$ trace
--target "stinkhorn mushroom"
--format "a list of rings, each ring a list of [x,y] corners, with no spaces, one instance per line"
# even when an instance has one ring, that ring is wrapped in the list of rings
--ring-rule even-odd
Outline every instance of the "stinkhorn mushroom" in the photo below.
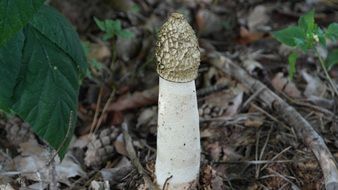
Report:
[[[157,154],[155,168],[155,172],[157,183],[161,189],[165,187],[166,190],[171,190],[192,189],[195,185],[198,178],[200,165],[200,143],[199,120],[195,82],[198,73],[198,69],[200,62],[200,53],[197,39],[193,30],[182,14],[176,13],[172,13],[168,20],[161,28],[159,32],[155,51],[157,64],[157,71],[160,76],[159,81],[158,118],[157,143]]]

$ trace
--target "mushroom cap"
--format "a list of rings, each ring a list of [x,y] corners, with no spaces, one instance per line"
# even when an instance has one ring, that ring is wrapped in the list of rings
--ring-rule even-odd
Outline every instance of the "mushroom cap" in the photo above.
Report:
[[[176,13],[172,13],[168,20],[164,23],[159,32],[155,52],[157,64],[157,71],[160,76],[166,80],[174,82],[188,82],[192,81],[197,78],[199,63],[200,65],[200,53],[197,39],[195,33],[182,14]]]

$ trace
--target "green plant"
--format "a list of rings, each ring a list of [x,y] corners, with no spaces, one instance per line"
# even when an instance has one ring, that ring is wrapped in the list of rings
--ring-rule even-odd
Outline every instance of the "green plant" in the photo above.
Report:
[[[87,57],[88,64],[88,68],[86,73],[86,77],[90,79],[93,79],[92,71],[94,70],[97,71],[101,70],[104,64],[96,59],[89,56],[90,48],[91,50],[90,42],[84,41],[81,42],[86,58]]]
[[[126,29],[122,29],[121,22],[118,20],[113,20],[109,19],[103,20],[99,20],[98,18],[94,17],[94,21],[101,31],[105,32],[103,38],[103,40],[108,40],[116,36],[128,39],[129,38],[133,37],[134,34],[128,30]]]
[[[43,4],[44,0],[0,0],[0,109],[8,113],[15,113],[30,124],[34,132],[56,149],[62,159],[66,151],[74,130],[76,120],[77,100],[81,81],[87,70],[87,66],[86,59],[77,34],[69,22],[53,8]]]
[[[296,63],[298,55],[296,49],[300,50],[304,53],[308,53],[308,51],[313,51],[317,56],[321,66],[324,71],[327,78],[330,82],[337,95],[338,95],[337,88],[333,81],[331,79],[327,71],[327,70],[332,68],[336,64],[338,63],[338,50],[336,49],[330,52],[325,61],[318,51],[317,46],[321,46],[327,48],[326,40],[338,41],[338,23],[334,23],[330,24],[327,28],[322,28],[317,25],[314,18],[315,13],[313,9],[300,17],[296,26],[290,26],[284,29],[274,32],[273,33],[273,37],[279,41],[284,44],[295,48],[295,50],[290,54],[288,58],[289,66],[289,75],[291,79],[292,79],[296,71]]]

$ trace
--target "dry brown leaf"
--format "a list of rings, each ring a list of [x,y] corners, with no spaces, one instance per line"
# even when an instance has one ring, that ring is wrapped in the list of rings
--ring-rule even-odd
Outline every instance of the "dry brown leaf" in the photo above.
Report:
[[[50,181],[51,171],[52,171],[51,166],[47,167],[53,153],[48,151],[48,147],[41,146],[35,139],[30,139],[29,141],[20,144],[20,149],[19,147],[20,154],[14,158],[14,161],[17,171],[23,172],[22,176],[28,179],[39,182],[34,184],[32,187],[38,187],[47,185],[46,183],[40,181]],[[56,157],[55,165],[56,177],[57,181],[69,185],[71,184],[69,178],[77,176],[83,177],[87,175],[82,169],[80,165],[70,151],[66,155],[62,162],[60,164],[58,157]]]
[[[237,115],[238,110],[242,103],[243,97],[244,92],[243,94],[243,92],[239,92],[232,100],[229,104],[229,106],[228,106],[224,115],[225,116],[230,116],[230,117],[235,115],[236,113]]]
[[[198,30],[201,35],[208,35],[213,33],[218,32],[222,30],[222,21],[219,17],[219,16],[207,9],[199,9],[196,15],[196,21]]]
[[[312,97],[307,98],[307,101],[311,102],[311,103],[316,105],[319,106],[329,109],[332,109],[335,105],[335,101],[332,99],[328,99],[314,96],[310,96]]]
[[[0,189],[3,190],[15,190],[9,183],[8,184],[4,184],[0,185]]]
[[[272,86],[278,91],[283,92],[287,95],[293,98],[301,98],[301,93],[298,89],[294,83],[284,76],[284,74],[280,72],[279,74],[278,72],[272,80]]]
[[[114,142],[115,143],[113,143],[116,150],[116,152],[117,152],[122,155],[127,156],[128,156],[127,149],[126,151],[126,146],[123,138],[123,134],[121,133]]]
[[[267,13],[268,9],[263,5],[258,5],[250,12],[247,19],[247,23],[248,27],[251,32],[256,32],[260,30],[269,20],[270,19]]]
[[[243,65],[246,70],[251,74],[249,75],[254,75],[254,73],[258,68],[258,70],[262,70],[263,68],[263,66],[258,62],[254,60],[250,59],[243,61]]]
[[[133,109],[146,106],[151,105],[156,103],[158,99],[158,86],[154,87],[143,91],[141,92],[135,92],[132,94],[128,96],[124,96],[120,98],[115,102],[110,105],[108,109],[110,111],[121,111],[131,109]]]
[[[152,125],[156,125],[157,123],[157,107],[154,106],[154,107],[144,109],[139,116],[137,120],[137,122],[136,127],[139,128],[141,126],[148,125],[146,126]]]
[[[88,59],[90,60],[94,59],[101,62],[111,57],[111,52],[109,48],[103,43],[102,42],[100,43],[91,43],[89,44],[89,48]]]
[[[75,139],[71,145],[69,145],[73,148],[74,146],[74,148],[78,148],[82,149],[86,147],[90,141],[91,139],[91,135],[89,134],[85,134],[87,135],[83,135]]]
[[[307,83],[306,88],[304,92],[304,95],[308,98],[312,97],[313,96],[317,97],[321,97],[325,96],[327,89],[326,85],[317,77],[309,74],[304,70],[302,70],[301,74],[304,79]]]
[[[206,165],[202,170],[201,173],[201,177],[200,181],[202,186],[202,189],[207,190],[220,190],[225,189],[223,178],[217,175],[217,173],[210,165]]]
[[[244,27],[240,27],[240,38],[237,40],[239,44],[246,45],[252,43],[261,39],[264,37],[264,33],[256,32],[251,32]]]
[[[222,148],[219,142],[217,140],[215,143],[211,143],[207,145],[206,149],[209,153],[209,157],[210,156],[212,160],[216,161],[220,160],[220,158],[222,154]]]
[[[68,152],[65,157],[60,164],[59,163],[56,167],[57,178],[59,182],[62,182],[68,185],[71,185],[69,178],[71,178],[79,176],[84,177],[87,175],[83,170],[80,164],[72,153],[73,152]]]
[[[41,178],[45,179],[48,178],[48,169],[46,168],[46,164],[47,164],[51,154],[42,145],[38,144],[36,140],[32,138],[30,140],[26,142],[19,145],[20,146],[19,150],[20,154],[14,158],[14,162],[16,167],[16,171],[24,172],[26,174],[22,175],[28,179],[35,181],[41,181]]]
[[[244,125],[247,127],[253,127],[257,128],[262,126],[264,122],[264,118],[262,117],[258,117],[254,119],[250,118],[249,119],[245,121]]]
[[[125,157],[124,156],[114,168],[104,168],[100,170],[100,173],[104,181],[109,181],[111,185],[114,185],[120,182],[121,182],[121,180],[133,170],[133,166],[132,166],[130,161]]]

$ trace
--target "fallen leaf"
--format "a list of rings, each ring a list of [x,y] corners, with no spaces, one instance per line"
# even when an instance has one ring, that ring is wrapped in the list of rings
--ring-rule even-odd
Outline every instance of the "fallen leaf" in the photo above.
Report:
[[[124,144],[123,134],[121,133],[114,142],[115,143],[113,143],[116,150],[116,152],[117,152],[122,155],[127,156],[128,156],[128,153],[127,152],[125,142]]]
[[[258,32],[252,32],[248,30],[244,27],[240,27],[240,38],[237,40],[239,44],[246,45],[252,43],[261,39],[264,37],[264,33]]]
[[[325,84],[317,77],[309,74],[304,70],[302,70],[301,73],[302,76],[307,83],[304,93],[304,95],[308,98],[312,97],[313,96],[320,97],[324,97],[325,93],[326,95],[327,88]]]
[[[14,162],[16,167],[16,170],[22,172],[22,176],[28,179],[39,182],[33,185],[33,187],[38,187],[47,185],[47,183],[40,181],[50,181],[51,174],[52,170],[52,164],[47,167],[53,153],[48,150],[48,147],[45,147],[37,143],[36,139],[30,139],[29,141],[24,143],[20,144],[20,154],[14,158]],[[55,161],[55,165],[56,177],[57,181],[71,186],[69,179],[70,178],[77,176],[83,177],[87,175],[82,169],[74,156],[73,157],[70,150],[65,156],[61,164],[59,161],[58,156],[56,156]]]
[[[237,94],[229,103],[224,116],[230,116],[230,117],[235,115],[236,113],[237,115],[237,112],[242,103],[243,98],[243,94],[245,93],[241,92]]]
[[[249,119],[245,121],[244,125],[247,127],[253,127],[257,128],[262,126],[264,122],[264,117],[259,117],[252,119],[253,118],[249,118]]]
[[[154,106],[154,107],[144,109],[141,113],[137,119],[137,122],[136,127],[139,128],[140,126],[149,125],[153,125],[157,123],[157,107]]]
[[[328,99],[320,97],[312,96],[308,98],[307,97],[307,101],[308,101],[318,106],[320,106],[328,109],[332,109],[335,105],[335,101],[332,99]]]
[[[72,148],[79,148],[83,149],[84,148],[87,146],[91,139],[90,134],[85,134],[87,135],[83,135],[75,139],[71,145]]]
[[[111,52],[109,48],[102,42],[96,43],[89,43],[88,41],[89,45],[88,59],[91,60],[96,59],[94,60],[100,61],[100,62],[110,58],[111,56]]]
[[[66,155],[64,159],[62,160],[61,164],[56,165],[57,178],[59,182],[62,182],[70,186],[71,184],[71,182],[67,179],[79,176],[81,177],[85,177],[86,175],[86,174],[83,169],[82,169],[80,164],[74,156],[70,150]]]
[[[267,8],[263,5],[258,5],[250,12],[247,19],[247,24],[250,32],[256,32],[260,30],[269,20],[270,19],[267,13]]]
[[[0,185],[0,189],[3,190],[15,190],[9,183],[8,184],[4,184]]]
[[[301,93],[298,89],[294,83],[284,76],[284,74],[280,72],[279,74],[278,72],[272,80],[272,86],[278,91],[283,92],[287,95],[293,98],[301,98]]]
[[[254,60],[250,59],[243,61],[243,65],[246,70],[247,70],[250,75],[255,75],[255,71],[259,70],[263,70],[263,66],[258,62]]]
[[[120,98],[115,102],[110,105],[108,109],[110,111],[120,111],[142,107],[150,105],[157,103],[158,99],[158,86],[154,87],[143,91],[141,92],[135,92],[131,95],[127,96],[124,96]]]
[[[121,182],[123,178],[127,175],[134,169],[130,161],[125,157],[124,156],[114,168],[104,168],[100,170],[100,173],[104,181],[109,181],[112,186]]]
[[[199,9],[196,15],[196,22],[198,30],[200,34],[206,36],[213,33],[218,32],[222,30],[222,20],[214,13],[207,9]]]

